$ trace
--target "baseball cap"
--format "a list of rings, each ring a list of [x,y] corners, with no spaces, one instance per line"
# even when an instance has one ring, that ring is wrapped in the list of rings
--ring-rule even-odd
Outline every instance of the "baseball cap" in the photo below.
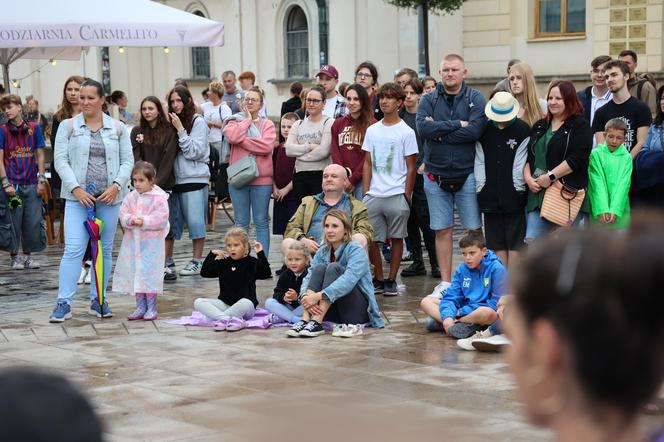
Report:
[[[322,65],[319,70],[319,71],[315,76],[317,77],[322,74],[324,74],[332,78],[336,79],[340,78],[337,70],[334,66],[330,65]]]

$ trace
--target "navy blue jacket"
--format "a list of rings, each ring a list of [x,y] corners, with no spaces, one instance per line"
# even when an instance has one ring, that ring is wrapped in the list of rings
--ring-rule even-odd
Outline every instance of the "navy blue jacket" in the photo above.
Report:
[[[475,144],[483,134],[487,120],[484,112],[486,101],[482,93],[467,86],[464,82],[460,91],[454,98],[452,107],[447,103],[446,93],[442,84],[438,83],[434,92],[422,96],[418,109],[416,120],[418,134],[425,140],[424,155],[425,171],[448,178],[464,178],[474,171]],[[461,128],[461,121],[469,121],[468,126]],[[427,116],[432,116],[434,121],[426,121]]]
[[[589,123],[591,119],[590,116],[592,104],[592,86],[588,86],[588,87],[584,89],[577,92],[577,97],[581,103],[583,107],[583,116]]]

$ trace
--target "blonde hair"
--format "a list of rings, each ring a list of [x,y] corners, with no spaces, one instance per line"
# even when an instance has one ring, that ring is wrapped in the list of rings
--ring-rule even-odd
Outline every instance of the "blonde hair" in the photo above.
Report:
[[[222,83],[218,81],[213,81],[208,85],[209,91],[213,92],[221,98],[222,98],[224,94],[224,90],[223,83]]]
[[[526,63],[516,63],[510,69],[510,74],[514,71],[522,75],[524,103],[523,107],[524,111],[523,119],[531,128],[536,122],[545,117],[544,111],[543,111],[539,102],[539,97],[533,72],[531,67]],[[512,93],[511,88],[511,81],[510,84],[510,93]]]
[[[286,255],[288,255],[288,253],[292,251],[294,252],[298,252],[303,254],[307,262],[309,262],[311,258],[311,254],[309,249],[306,244],[300,241],[295,241],[289,246]]]
[[[345,211],[338,209],[332,209],[326,213],[323,219],[323,225],[324,227],[327,218],[331,216],[341,221],[344,228],[344,233],[343,242],[345,243],[351,241],[352,231],[352,225],[350,219],[348,215]],[[324,242],[329,245],[329,243],[325,237]]]
[[[235,238],[239,240],[243,245],[245,249],[245,255],[248,255],[250,250],[249,237],[245,230],[239,227],[233,227],[227,231],[224,237],[224,242],[227,243],[230,238]]]

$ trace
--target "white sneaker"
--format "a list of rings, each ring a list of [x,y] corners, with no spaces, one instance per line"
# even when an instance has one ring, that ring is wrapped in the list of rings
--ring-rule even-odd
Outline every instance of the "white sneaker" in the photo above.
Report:
[[[83,284],[87,275],[88,271],[84,266],[83,268],[82,266],[81,271],[79,278],[77,282],[78,285]]]
[[[431,294],[428,295],[428,297],[432,297],[438,299],[442,299],[446,291],[451,285],[451,283],[446,281],[441,281],[433,290]]]
[[[336,324],[333,329],[332,336],[337,337],[341,337],[348,338],[356,336],[363,334],[363,324]]]
[[[179,273],[182,276],[184,276],[199,275],[202,267],[202,262],[198,261],[190,260],[185,266]]]
[[[25,269],[24,262],[24,258],[18,255],[17,255],[11,258],[11,266],[12,270],[21,270]]]
[[[40,264],[39,262],[34,260],[31,256],[28,256],[24,257],[24,268],[27,269],[38,269],[40,268]]]
[[[486,352],[497,352],[502,351],[504,346],[511,345],[511,341],[502,334],[476,340],[472,342],[472,345],[476,350]]]
[[[487,328],[486,330],[477,332],[473,335],[467,338],[457,340],[457,346],[465,350],[471,351],[475,351],[477,349],[473,345],[474,341],[491,337],[492,335],[490,331]]]
[[[91,269],[91,267],[87,269],[87,273],[84,279],[84,283],[87,284],[91,284],[92,267]]]

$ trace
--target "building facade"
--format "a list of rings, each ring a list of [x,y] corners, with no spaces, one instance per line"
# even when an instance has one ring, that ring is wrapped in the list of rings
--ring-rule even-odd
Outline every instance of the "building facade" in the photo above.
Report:
[[[125,48],[91,49],[77,61],[60,61],[54,66],[42,60],[20,60],[11,66],[11,78],[22,78],[19,89],[11,88],[22,96],[32,94],[40,100],[42,112],[54,111],[61,99],[63,83],[68,76],[78,73],[101,80],[103,64],[109,68],[106,74],[112,90],[120,89],[128,93],[131,111],[137,111],[141,98],[147,95],[164,96],[177,77],[187,79],[195,97],[200,100],[200,92],[209,82],[227,70],[255,72],[259,83],[266,91],[269,115],[278,115],[281,101],[288,98],[288,85],[293,80],[311,81],[320,64],[333,64],[340,71],[341,81],[352,81],[355,65],[369,59],[377,65],[381,82],[391,80],[395,71],[403,67],[418,68],[418,16],[416,11],[396,8],[381,0],[164,0],[164,4],[225,23],[225,46],[210,48]],[[593,57],[603,54],[616,55],[621,49],[631,49],[639,54],[639,71],[658,73],[662,70],[662,24],[663,0],[466,0],[462,8],[453,15],[429,15],[430,61],[434,77],[443,54],[453,52],[464,55],[469,73],[469,82],[487,91],[504,76],[507,62],[515,57],[531,64],[541,86],[555,76],[569,78],[581,85],[589,81],[589,62]]]

